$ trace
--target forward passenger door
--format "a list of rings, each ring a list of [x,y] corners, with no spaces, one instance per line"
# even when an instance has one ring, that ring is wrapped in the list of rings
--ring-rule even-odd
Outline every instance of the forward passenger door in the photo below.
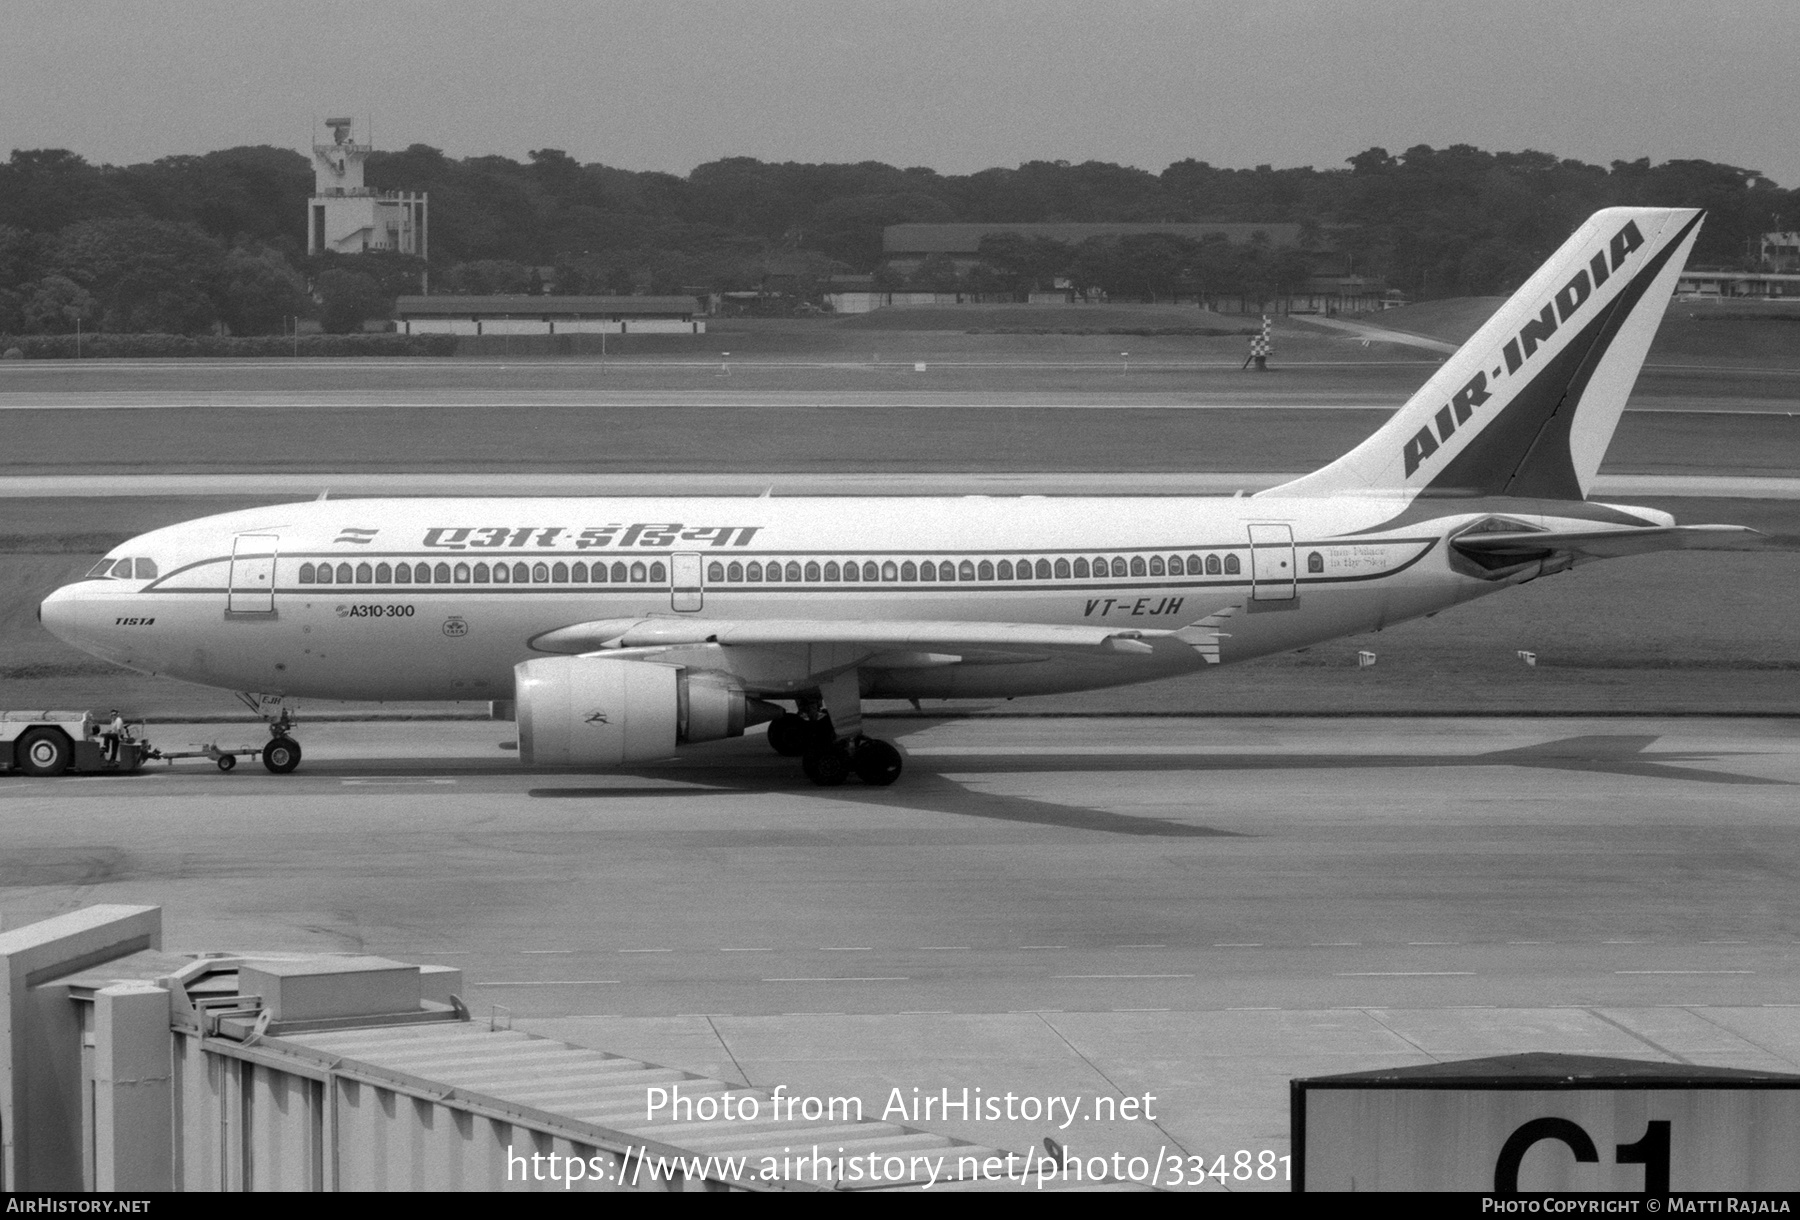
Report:
[[[229,573],[227,611],[231,613],[272,613],[274,577],[278,548],[278,536],[273,534],[240,534],[235,537]]]

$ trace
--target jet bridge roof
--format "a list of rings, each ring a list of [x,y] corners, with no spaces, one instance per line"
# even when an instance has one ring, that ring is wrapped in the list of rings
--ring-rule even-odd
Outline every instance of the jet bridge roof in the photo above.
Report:
[[[1028,1157],[868,1115],[854,1093],[822,1099],[783,1088],[753,1087],[471,1019],[459,970],[354,954],[276,952],[177,954],[161,949],[157,908],[102,908],[87,923],[63,916],[32,940],[27,928],[8,935],[20,953],[34,946],[43,960],[21,980],[44,996],[28,1038],[68,1069],[45,1077],[37,1107],[45,1146],[96,1149],[81,1186],[130,1181],[154,1189],[567,1189],[562,1180],[523,1176],[551,1157],[592,1169],[580,1189],[805,1191],[1075,1189],[1139,1190],[1134,1182],[1030,1178]],[[132,1106],[81,1106],[70,1099],[95,1091],[131,1096]],[[16,1030],[0,1081],[20,1063]],[[140,1078],[143,1064],[171,1065],[174,1073]]]
[[[351,1075],[401,1091],[429,1094],[440,1102],[494,1115],[515,1115],[536,1130],[557,1130],[576,1143],[615,1150],[647,1149],[639,1156],[680,1155],[745,1158],[753,1174],[766,1156],[779,1160],[817,1151],[830,1160],[877,1154],[892,1167],[896,1158],[907,1168],[903,1178],[878,1182],[786,1181],[788,1188],[897,1189],[929,1182],[923,1158],[942,1162],[935,1187],[984,1184],[979,1166],[990,1158],[1008,1159],[1004,1151],[878,1119],[820,1115],[816,1120],[778,1115],[772,1090],[752,1088],[523,1032],[465,1022],[306,1033],[265,1040],[259,1046],[311,1059],[340,1076]],[[719,1107],[728,1092],[740,1113],[746,1100],[755,1100],[758,1118],[647,1117],[648,1097],[655,1088]]]

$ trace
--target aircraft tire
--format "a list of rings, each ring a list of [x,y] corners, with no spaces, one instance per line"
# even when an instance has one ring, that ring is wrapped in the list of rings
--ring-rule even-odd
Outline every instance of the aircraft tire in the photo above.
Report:
[[[819,786],[826,787],[840,786],[846,781],[851,771],[851,763],[844,751],[835,744],[810,750],[802,758],[802,768],[807,777]]]
[[[888,742],[875,739],[864,739],[858,746],[853,758],[853,767],[858,776],[864,783],[874,786],[889,786],[897,780],[903,768],[903,757],[897,749]]]
[[[263,748],[261,755],[265,768],[273,774],[288,774],[295,770],[301,762],[302,752],[299,743],[291,738],[282,736],[274,738]]]
[[[20,769],[26,774],[34,776],[54,776],[64,774],[70,767],[73,756],[72,746],[67,736],[59,730],[51,728],[38,728],[27,731],[18,741],[16,756]]]
[[[799,757],[805,753],[808,745],[808,723],[800,717],[791,713],[785,713],[770,722],[767,735],[770,746],[780,755],[788,757]]]

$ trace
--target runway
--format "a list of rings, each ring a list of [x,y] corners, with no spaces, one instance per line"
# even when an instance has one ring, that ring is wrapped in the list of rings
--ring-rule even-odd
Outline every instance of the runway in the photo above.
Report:
[[[916,361],[804,367],[776,362],[631,360],[186,362],[13,363],[0,369],[0,412],[9,434],[0,476],[10,480],[94,476],[84,487],[152,476],[300,479],[304,495],[318,495],[317,475],[421,477],[453,482],[461,476],[693,476],[697,482],[767,472],[800,475],[1016,477],[1043,473],[1206,476],[1315,469],[1364,441],[1427,379],[1437,365],[1368,361],[1285,365],[1268,376],[1204,364],[939,361],[932,355]],[[1800,369],[1672,366],[1645,370],[1609,451],[1603,474],[1781,479],[1800,469]],[[51,494],[19,482],[10,495]]]
[[[1085,1136],[1133,1148],[1284,1147],[1287,1077],[1502,1050],[1563,1049],[1741,1065],[1800,1065],[1800,918],[1791,897],[1800,855],[1800,737],[1789,720],[1234,719],[872,720],[909,754],[908,772],[894,789],[811,788],[755,734],[626,773],[521,772],[504,722],[304,725],[305,765],[290,778],[192,763],[124,779],[0,780],[0,883],[8,886],[7,926],[91,902],[163,902],[171,948],[349,949],[463,966],[478,1013],[500,1004],[520,1025],[699,1070],[884,1096],[889,1085],[1157,1092],[1163,1119]],[[217,736],[251,739],[253,726],[168,726],[151,734],[166,747]],[[1019,1128],[981,1138],[1027,1146],[1048,1132]]]
[[[850,411],[885,407],[918,410],[1006,410],[1022,408],[1079,411],[1159,410],[1204,412],[1285,409],[1305,411],[1358,411],[1398,407],[1405,397],[1405,383],[1375,387],[1298,385],[1198,386],[1182,392],[1102,389],[1026,392],[949,392],[927,388],[856,390],[760,389],[686,385],[679,389],[609,389],[604,387],[517,389],[511,387],[404,389],[377,386],[364,389],[224,390],[189,386],[178,389],[90,390],[10,385],[0,375],[0,412],[57,412],[206,410],[222,412],[450,410],[493,411],[582,408],[596,411],[666,407],[745,411],[803,408]],[[1789,370],[1735,370],[1759,390],[1764,382],[1782,393],[1639,395],[1627,411],[1794,416],[1797,402],[1791,391],[1800,374]],[[733,375],[781,370],[799,366],[707,364],[711,382],[728,382]],[[1364,364],[1327,367],[1344,374],[1412,367]],[[936,365],[940,369],[987,369],[1003,373],[1010,365]]]

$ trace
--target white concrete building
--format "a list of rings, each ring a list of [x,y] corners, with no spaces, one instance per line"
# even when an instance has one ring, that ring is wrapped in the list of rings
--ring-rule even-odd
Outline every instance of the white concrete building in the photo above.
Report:
[[[377,191],[364,184],[364,163],[373,145],[356,143],[351,135],[351,118],[327,119],[335,139],[329,144],[314,143],[315,191],[308,207],[308,251],[315,254],[330,251],[347,254],[386,250],[425,258],[428,252],[427,194],[420,193]]]
[[[1674,299],[1679,301],[1734,298],[1741,299],[1791,299],[1800,295],[1800,273],[1750,272],[1686,268],[1678,279]]]
[[[1800,231],[1765,232],[1760,236],[1759,247],[1762,268],[1769,271],[1790,273],[1800,271]]]
[[[826,293],[824,298],[829,309],[837,314],[854,314],[871,312],[877,309],[891,306],[908,307],[934,305],[952,305],[975,300],[974,294],[943,293],[919,290],[883,290],[879,291],[847,291]]]
[[[394,307],[399,329],[405,334],[505,335],[644,334],[703,334],[706,328],[696,298],[688,296],[401,296]]]

